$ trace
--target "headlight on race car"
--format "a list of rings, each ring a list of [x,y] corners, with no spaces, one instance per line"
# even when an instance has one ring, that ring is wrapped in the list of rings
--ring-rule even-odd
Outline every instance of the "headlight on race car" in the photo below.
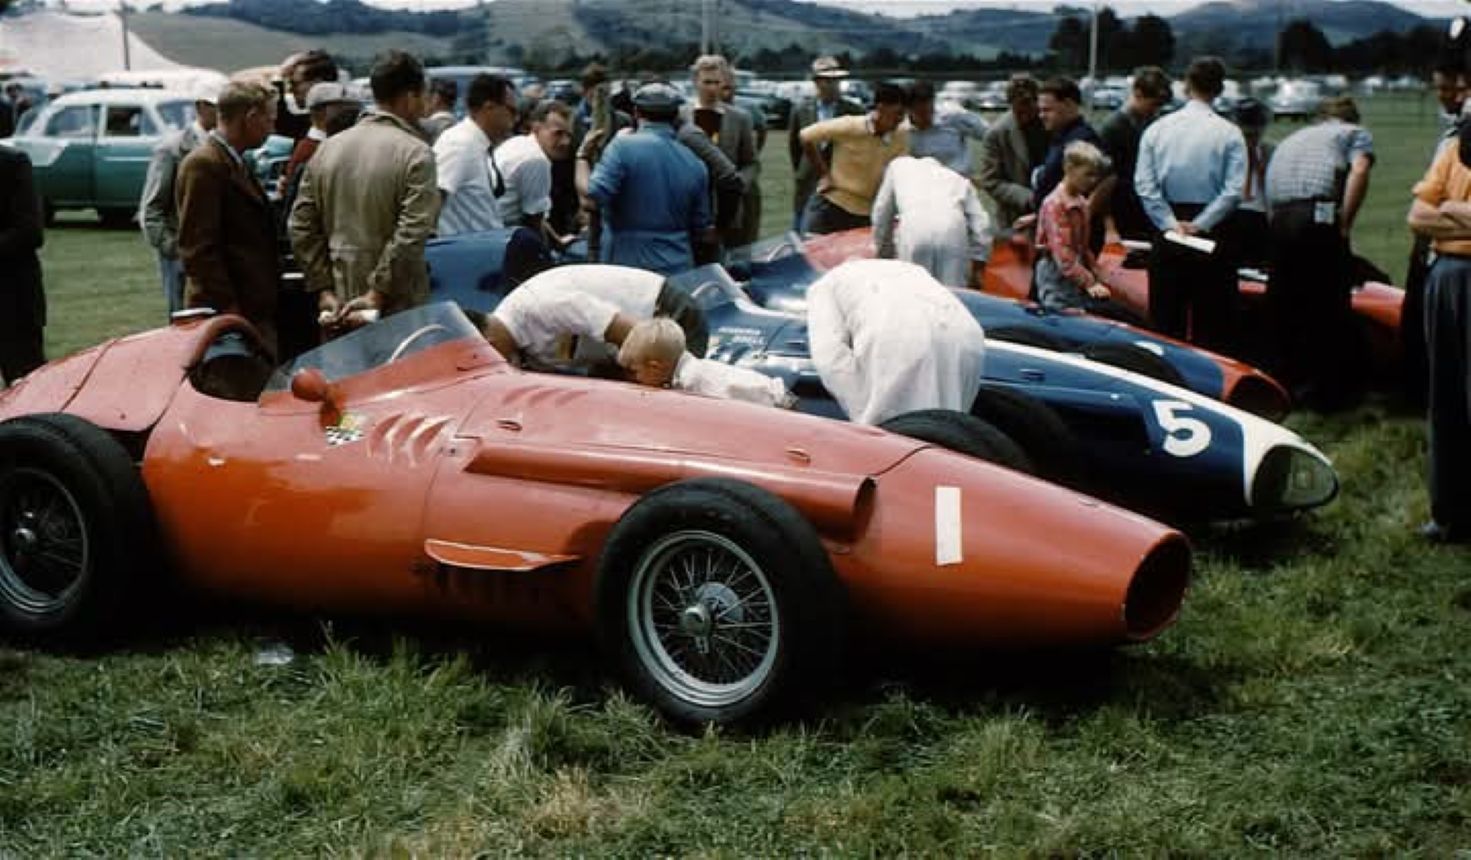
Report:
[[[1296,510],[1316,507],[1331,501],[1338,492],[1338,478],[1332,466],[1318,454],[1308,450],[1286,446],[1277,446],[1267,453],[1260,464],[1254,485],[1252,504],[1257,511]]]

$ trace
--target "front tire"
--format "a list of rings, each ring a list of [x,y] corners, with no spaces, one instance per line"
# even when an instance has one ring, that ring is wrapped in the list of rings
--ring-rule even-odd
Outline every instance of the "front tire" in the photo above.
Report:
[[[602,645],[629,686],[672,721],[683,724],[746,724],[763,721],[817,694],[831,682],[838,667],[846,615],[842,590],[823,546],[811,525],[785,501],[759,488],[729,479],[697,479],[669,485],[643,496],[615,525],[606,544],[597,579],[598,628]]]
[[[100,639],[128,614],[123,608],[136,594],[153,559],[153,526],[146,489],[130,456],[120,443],[100,428],[70,414],[25,416],[0,423],[0,632],[47,644]]]

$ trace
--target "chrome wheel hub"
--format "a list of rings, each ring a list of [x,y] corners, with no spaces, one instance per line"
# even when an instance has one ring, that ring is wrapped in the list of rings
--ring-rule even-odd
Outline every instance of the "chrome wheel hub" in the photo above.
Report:
[[[642,556],[631,580],[627,606],[629,629],[640,662],[661,686],[691,703],[716,707],[739,701],[759,689],[773,671],[780,642],[780,628],[775,592],[760,566],[738,544],[719,534],[694,530],[674,533],[653,544]]]

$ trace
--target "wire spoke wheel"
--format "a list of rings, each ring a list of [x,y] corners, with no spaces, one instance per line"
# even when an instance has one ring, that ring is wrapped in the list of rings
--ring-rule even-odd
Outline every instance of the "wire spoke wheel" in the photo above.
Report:
[[[765,571],[741,546],[720,534],[703,530],[684,530],[671,533],[650,545],[637,562],[627,594],[627,622],[636,656],[657,684],[679,698],[704,707],[722,707],[738,702],[758,691],[773,672],[781,642],[780,617],[775,593]]]
[[[63,611],[83,586],[92,562],[86,519],[76,498],[59,480],[48,472],[29,468],[16,468],[0,476],[0,598],[22,611],[38,617]]]

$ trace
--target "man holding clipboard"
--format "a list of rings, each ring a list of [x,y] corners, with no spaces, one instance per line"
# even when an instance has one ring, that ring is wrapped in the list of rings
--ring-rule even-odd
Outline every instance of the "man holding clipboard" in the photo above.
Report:
[[[1185,76],[1188,100],[1183,108],[1149,126],[1141,140],[1134,181],[1139,200],[1158,231],[1149,261],[1150,314],[1154,327],[1162,333],[1231,355],[1236,345],[1237,258],[1230,239],[1230,221],[1242,195],[1247,167],[1246,142],[1237,126],[1213,112],[1212,102],[1222,89],[1226,70],[1219,59],[1208,57],[1193,60]]]

